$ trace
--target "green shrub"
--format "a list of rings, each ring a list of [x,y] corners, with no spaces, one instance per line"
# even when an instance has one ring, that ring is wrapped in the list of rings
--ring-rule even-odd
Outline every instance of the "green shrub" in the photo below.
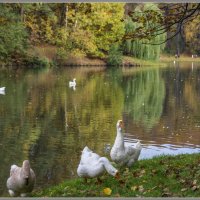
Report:
[[[119,48],[119,45],[115,44],[116,45],[112,45],[109,50],[107,60],[107,64],[111,66],[117,66],[122,65],[122,53]]]
[[[51,65],[51,64],[48,58],[40,58],[36,56],[31,57],[27,58],[26,59],[24,64],[31,68],[37,68],[50,67]]]

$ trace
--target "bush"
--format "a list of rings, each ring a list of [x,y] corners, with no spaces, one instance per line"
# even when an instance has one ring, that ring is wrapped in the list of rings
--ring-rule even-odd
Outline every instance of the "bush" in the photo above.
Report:
[[[108,53],[107,62],[108,65],[113,66],[117,66],[122,65],[122,51],[120,51],[119,46],[120,45],[114,44],[116,45],[112,45]]]
[[[26,58],[25,63],[25,65],[29,66],[27,67],[37,68],[50,67],[51,65],[50,61],[48,60],[50,59],[44,58],[40,58],[36,56],[34,56],[32,57]]]

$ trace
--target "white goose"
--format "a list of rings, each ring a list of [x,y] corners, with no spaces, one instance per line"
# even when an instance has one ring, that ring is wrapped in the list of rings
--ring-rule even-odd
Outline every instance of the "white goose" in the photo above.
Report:
[[[33,190],[35,183],[36,178],[35,177],[34,171],[30,168],[30,164],[28,160],[24,160],[21,168],[16,165],[12,165],[10,171],[10,176],[7,181],[7,186],[10,196],[19,196],[23,197],[27,196],[27,193],[29,193]]]
[[[142,147],[140,141],[137,142],[135,146],[135,147],[125,145],[124,142],[124,137],[122,131],[123,124],[122,120],[118,120],[117,125],[117,134],[114,145],[113,146],[110,153],[111,158],[113,161],[121,166],[126,166],[131,167],[138,159],[141,152]]]
[[[0,94],[5,94],[5,87],[0,87]]]
[[[100,157],[98,154],[94,153],[86,146],[83,150],[82,152],[81,159],[79,165],[77,169],[77,173],[79,177],[83,177],[87,182],[87,178],[93,178],[97,177],[99,182],[99,177],[106,171],[111,175],[116,177],[114,178],[119,178],[119,174],[118,170],[111,165],[109,161],[106,157]]]
[[[73,81],[69,81],[69,87],[75,87],[76,85],[76,79],[74,77]]]

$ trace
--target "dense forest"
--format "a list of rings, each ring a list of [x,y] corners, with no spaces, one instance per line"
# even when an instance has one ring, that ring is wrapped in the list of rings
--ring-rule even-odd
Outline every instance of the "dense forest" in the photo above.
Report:
[[[79,58],[100,59],[111,65],[117,65],[121,64],[123,55],[148,60],[158,60],[162,53],[166,53],[171,55],[178,54],[200,54],[199,40],[200,16],[194,13],[199,12],[199,8],[198,4],[188,4],[185,11],[184,5],[180,4],[176,7],[169,7],[174,5],[168,4],[166,10],[166,5],[149,3],[138,4],[134,3],[130,4],[126,3],[37,3],[24,4],[20,3],[12,4],[0,4],[0,65],[10,64],[21,65],[23,64],[33,66],[37,64],[42,65],[51,64],[63,64],[72,58]],[[173,30],[179,31],[173,35]],[[188,13],[187,19],[183,14]],[[165,28],[159,28],[165,24]],[[182,20],[176,21],[177,17]],[[173,29],[166,29],[170,27]]]

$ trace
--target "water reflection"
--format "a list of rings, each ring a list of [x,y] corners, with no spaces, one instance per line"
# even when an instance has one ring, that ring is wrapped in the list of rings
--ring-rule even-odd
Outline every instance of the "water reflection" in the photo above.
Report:
[[[163,104],[165,96],[165,90],[164,79],[160,76],[159,69],[152,69],[145,71],[141,71],[137,73],[133,76],[130,75],[125,77],[125,84],[123,84],[123,90],[124,88],[126,98],[125,103],[125,110],[128,114],[130,118],[132,118],[135,123],[140,124],[142,121],[144,128],[148,131],[149,131],[158,123],[163,110]]]
[[[138,137],[144,145],[140,158],[148,158],[159,154],[168,153],[172,154],[198,152],[200,140],[199,134],[200,128],[200,67],[197,63],[184,65],[176,62],[176,66],[160,69],[153,68],[141,69],[125,69],[81,68],[30,70],[2,70],[0,74],[0,84],[6,86],[6,95],[0,95],[0,160],[0,180],[0,196],[7,196],[6,185],[6,180],[9,174],[10,164],[20,164],[25,159],[29,159],[37,177],[37,188],[45,187],[75,177],[81,151],[85,145],[101,155],[109,156],[109,150],[114,141],[116,133],[116,123],[119,118],[125,120],[126,142],[133,144]],[[76,91],[69,87],[69,83],[75,76],[77,82]]]

